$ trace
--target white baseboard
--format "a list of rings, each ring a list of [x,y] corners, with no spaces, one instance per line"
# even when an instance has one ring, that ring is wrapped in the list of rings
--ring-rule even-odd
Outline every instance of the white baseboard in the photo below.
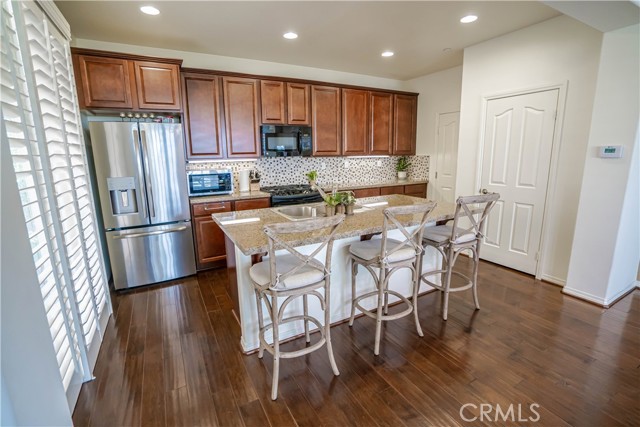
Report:
[[[565,286],[562,291],[564,293],[596,304],[604,307],[608,307],[615,302],[620,298],[626,294],[632,291],[634,288],[639,287],[640,281],[633,281],[626,287],[612,296],[608,298],[604,298],[585,292]]]
[[[565,279],[561,279],[547,274],[541,274],[541,279],[547,282],[560,286],[564,287],[566,285],[566,281]]]

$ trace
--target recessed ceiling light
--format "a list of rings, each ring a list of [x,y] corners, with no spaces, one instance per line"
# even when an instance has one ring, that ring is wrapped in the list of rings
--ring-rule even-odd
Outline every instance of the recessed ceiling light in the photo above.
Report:
[[[460,19],[460,22],[463,23],[471,23],[477,20],[479,18],[475,15],[467,15]]]
[[[139,9],[144,13],[150,15],[156,15],[160,14],[160,11],[156,8],[152,6],[143,6]]]
[[[381,53],[381,56],[384,57],[390,57],[394,55],[394,52],[390,51],[385,51]]]
[[[296,39],[298,36],[299,35],[293,32],[288,32],[284,34],[283,33],[283,37],[287,39]]]

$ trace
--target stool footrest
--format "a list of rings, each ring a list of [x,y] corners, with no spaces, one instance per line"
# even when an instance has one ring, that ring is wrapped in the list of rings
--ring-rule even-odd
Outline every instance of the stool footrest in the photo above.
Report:
[[[407,316],[413,312],[413,304],[406,297],[395,291],[389,290],[385,290],[384,293],[392,295],[397,297],[404,303],[408,306],[408,308],[399,313],[394,314],[390,315],[382,315],[381,320],[385,321],[398,319]],[[373,291],[358,297],[354,299],[352,303],[358,309],[365,315],[374,319],[377,319],[377,309],[374,308],[374,311],[368,310],[361,306],[359,303],[362,299],[378,295],[378,291]],[[380,309],[384,309],[383,307]]]
[[[472,280],[467,276],[458,272],[454,271],[450,273],[462,278],[468,282],[464,285],[453,287],[449,287],[448,292],[456,292],[463,291],[469,289],[473,286]],[[429,276],[437,273],[441,271],[432,271],[421,275],[421,281],[441,291],[445,291],[444,285],[438,285],[426,279]]]

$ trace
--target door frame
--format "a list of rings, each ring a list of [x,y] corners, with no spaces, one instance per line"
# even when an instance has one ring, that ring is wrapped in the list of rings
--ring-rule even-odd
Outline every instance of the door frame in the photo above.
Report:
[[[435,152],[435,156],[433,156],[435,161],[435,169],[437,173],[439,167],[438,162],[438,150],[439,146],[438,141],[438,134],[441,115],[448,114],[458,113],[458,138],[456,141],[456,155],[459,147],[459,138],[460,116],[460,109],[457,110],[453,111],[436,112],[435,128],[434,132]],[[434,191],[433,187],[435,186],[428,186],[432,188],[431,196],[432,200],[434,195],[433,192]],[[431,161],[430,159],[429,167],[430,175],[432,170],[431,165]],[[455,176],[457,176],[457,155],[456,158],[456,172]],[[455,186],[453,191],[454,197],[454,203],[455,201]],[[433,180],[436,180],[435,176]],[[453,184],[455,185],[455,180]]]
[[[549,238],[549,202],[555,195],[560,149],[562,142],[562,135],[566,105],[566,97],[569,81],[562,83],[540,86],[534,86],[517,90],[503,91],[483,96],[482,103],[478,153],[476,168],[475,188],[480,188],[481,182],[485,140],[486,116],[489,101],[504,98],[554,90],[558,90],[558,99],[550,162],[550,166],[544,204],[540,242],[537,252],[538,256],[535,274],[535,280],[544,280],[561,286],[565,286],[565,280],[546,275],[542,271],[546,255]]]

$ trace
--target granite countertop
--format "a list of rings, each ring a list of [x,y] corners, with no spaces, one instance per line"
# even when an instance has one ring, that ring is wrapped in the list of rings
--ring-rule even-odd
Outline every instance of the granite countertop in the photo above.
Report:
[[[267,238],[263,231],[264,225],[274,223],[291,222],[287,219],[270,208],[213,214],[212,217],[224,232],[243,254],[250,255],[269,251]],[[358,204],[381,202],[388,202],[388,205],[378,206],[347,216],[345,220],[337,230],[336,239],[352,237],[382,232],[383,226],[383,216],[382,211],[387,207],[419,204],[426,203],[425,199],[402,195],[387,195],[358,199]],[[292,234],[286,237],[294,246],[300,246],[316,243],[321,240],[322,230],[320,234],[316,232],[298,233]],[[455,210],[455,204],[440,202],[429,216],[429,221],[439,221],[452,218]],[[405,216],[403,223],[408,226],[420,224],[420,215]],[[257,219],[257,221],[223,225],[221,221],[231,220]],[[317,205],[321,207],[322,203]]]
[[[190,204],[231,201],[248,199],[269,198],[272,196],[268,193],[260,191],[244,192],[239,192],[235,191],[231,194],[226,195],[202,196],[190,197]]]

